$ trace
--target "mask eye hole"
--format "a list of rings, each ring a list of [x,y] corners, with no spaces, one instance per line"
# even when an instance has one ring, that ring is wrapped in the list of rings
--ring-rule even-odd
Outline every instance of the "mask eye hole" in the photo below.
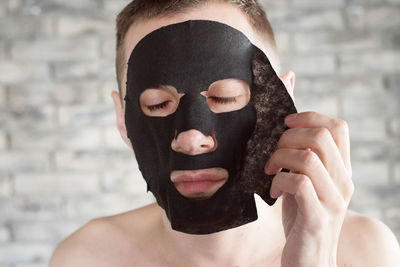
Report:
[[[155,117],[165,117],[172,114],[176,111],[180,101],[180,98],[184,95],[178,93],[176,88],[172,86],[168,85],[163,85],[156,88],[149,88],[143,91],[140,96],[139,100],[141,109],[144,114],[148,116]]]
[[[250,88],[249,84],[245,81],[240,79],[233,78],[216,81],[210,85],[208,90],[200,93],[207,98],[207,103],[211,111],[215,113],[221,113],[234,111],[239,110],[243,108],[249,103],[250,99]]]

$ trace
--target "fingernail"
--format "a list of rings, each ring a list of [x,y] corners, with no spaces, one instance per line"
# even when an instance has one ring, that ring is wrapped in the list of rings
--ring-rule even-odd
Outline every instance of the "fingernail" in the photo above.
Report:
[[[272,173],[272,172],[268,164],[267,164],[265,168],[265,172],[267,175],[271,175]]]
[[[296,112],[295,114],[291,114],[286,117],[285,122],[288,124],[295,122],[298,114]]]
[[[280,191],[279,189],[278,192],[272,192],[272,189],[270,193],[271,198],[277,199],[282,193],[281,189]]]
[[[271,198],[276,198],[276,196],[275,192],[272,191],[272,189],[271,187],[270,194]]]

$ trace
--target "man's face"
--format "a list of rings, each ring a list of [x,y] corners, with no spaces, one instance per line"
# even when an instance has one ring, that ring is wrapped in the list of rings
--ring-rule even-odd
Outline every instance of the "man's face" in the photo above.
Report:
[[[188,20],[211,20],[221,22],[239,30],[243,33],[255,44],[262,48],[261,43],[253,31],[246,18],[237,7],[224,3],[212,3],[171,18],[158,18],[137,22],[131,26],[127,34],[124,44],[125,58],[127,59],[139,41],[145,36],[158,28]],[[170,178],[178,192],[187,198],[200,199],[209,198],[227,182],[229,174],[225,168],[217,167],[212,168],[189,170],[171,170]],[[224,113],[242,109],[248,104],[250,97],[250,84],[242,79],[228,78],[215,81],[205,90],[198,93],[207,99],[208,108],[215,113]],[[179,105],[182,96],[173,85],[166,84],[158,87],[148,88],[142,92],[139,99],[142,112],[150,117],[165,117],[174,113]],[[186,129],[173,137],[170,144],[172,150],[178,153],[194,156],[214,152],[218,146],[219,136],[214,135],[213,131],[207,134],[195,129]],[[122,88],[123,97],[125,96],[126,88]],[[126,80],[121,84],[126,85]],[[126,79],[126,73],[122,76]]]
[[[202,199],[211,197],[216,191],[226,183],[229,175],[227,169],[219,167],[213,168],[191,170],[173,170],[170,174],[170,178],[178,191],[184,196],[188,198]],[[231,78],[214,81],[206,90],[198,93],[206,100],[208,107],[213,113],[218,114],[230,112],[242,109],[249,103],[250,97],[250,85],[245,81],[240,79]],[[146,115],[150,117],[166,117],[176,112],[185,93],[178,93],[178,90],[172,85],[164,85],[144,90],[141,94],[139,100],[141,111]],[[211,136],[203,133],[197,129],[189,129],[179,133],[175,133],[170,145],[172,150],[178,153],[194,156],[207,153],[213,152],[217,149],[221,136],[215,133],[215,129],[211,128]]]

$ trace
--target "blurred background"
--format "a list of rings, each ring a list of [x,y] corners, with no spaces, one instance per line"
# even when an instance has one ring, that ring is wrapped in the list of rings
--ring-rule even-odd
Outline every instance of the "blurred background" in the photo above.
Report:
[[[0,267],[46,267],[51,254],[58,242],[94,217],[111,215],[133,209],[153,201],[142,179],[132,152],[122,141],[115,126],[115,119],[110,93],[117,88],[114,71],[115,44],[114,31],[116,13],[129,2],[125,0],[0,0]],[[346,120],[350,125],[353,177],[356,189],[349,208],[382,221],[400,237],[400,0],[262,0],[275,31],[284,71],[293,70],[297,75],[295,95],[299,112],[312,110]]]

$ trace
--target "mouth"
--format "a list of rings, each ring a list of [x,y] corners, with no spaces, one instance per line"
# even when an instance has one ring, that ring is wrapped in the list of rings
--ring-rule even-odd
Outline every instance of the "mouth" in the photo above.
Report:
[[[200,200],[209,198],[213,195],[225,184],[228,179],[228,171],[222,168],[212,168],[208,169],[177,171],[171,172],[171,180],[178,192],[182,195],[187,198]]]

